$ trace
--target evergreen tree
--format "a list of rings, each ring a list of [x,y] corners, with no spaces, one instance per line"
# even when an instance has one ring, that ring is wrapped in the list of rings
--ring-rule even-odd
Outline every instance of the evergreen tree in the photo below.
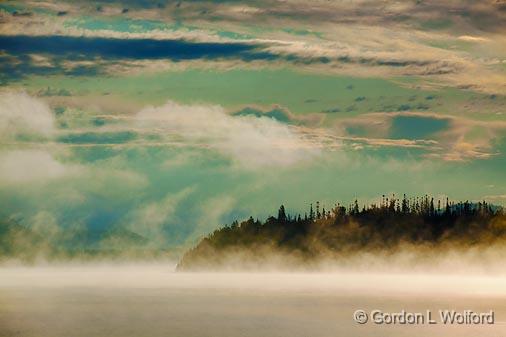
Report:
[[[353,209],[353,214],[357,215],[358,213],[359,215],[359,208],[358,201],[359,200],[355,199]]]
[[[408,201],[406,198],[406,194],[404,194],[403,197],[401,211],[405,214],[409,212],[409,208]]]
[[[287,218],[284,205],[281,205],[278,212],[278,221],[283,222],[284,222],[288,219]]]

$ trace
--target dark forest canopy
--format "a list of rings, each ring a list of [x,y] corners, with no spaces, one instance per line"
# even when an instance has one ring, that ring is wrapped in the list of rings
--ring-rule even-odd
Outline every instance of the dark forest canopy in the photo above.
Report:
[[[240,223],[236,222],[217,230],[199,242],[197,246],[186,253],[178,265],[178,270],[210,269],[226,267],[230,261],[246,267],[251,264],[257,265],[269,259],[271,255],[282,256],[281,264],[285,258],[304,264],[310,264],[320,258],[333,259],[341,259],[354,252],[394,250],[404,244],[439,247],[445,245],[456,247],[465,247],[501,243],[506,243],[506,218],[502,208],[491,205],[484,201],[475,203],[467,202],[451,202],[447,199],[442,202],[426,195],[422,197],[408,198],[404,195],[402,199],[384,196],[379,204],[359,205],[357,200],[346,206],[337,203],[332,209],[326,209],[317,202],[309,205],[309,210],[303,214],[289,215],[282,204],[276,217],[270,216],[263,222],[251,218]]]

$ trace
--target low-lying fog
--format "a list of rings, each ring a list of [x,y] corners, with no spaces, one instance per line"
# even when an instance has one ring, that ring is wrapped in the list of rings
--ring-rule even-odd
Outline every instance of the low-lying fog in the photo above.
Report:
[[[22,266],[0,267],[0,286],[2,290],[17,288],[44,289],[78,288],[109,288],[122,290],[133,289],[211,290],[243,291],[255,293],[262,292],[294,292],[332,294],[357,292],[361,294],[408,294],[420,296],[459,295],[486,296],[506,296],[506,274],[484,274],[472,275],[461,273],[442,274],[420,272],[414,273],[395,273],[338,271],[326,272],[290,272],[216,272],[188,273],[174,272],[174,266],[165,264],[95,265],[71,265]]]
[[[390,272],[343,271],[304,273],[255,272],[225,273],[176,273],[173,266],[165,264],[121,265],[117,264],[81,265],[69,265],[21,266],[0,266],[0,336],[87,336],[175,336],[179,337],[206,336],[295,336],[449,336],[506,336],[506,273],[481,274],[421,272],[412,273]],[[360,308],[369,313],[374,310],[393,313],[405,310],[409,312],[432,312],[435,318],[439,318],[439,310],[452,310],[482,312],[494,311],[495,324],[491,325],[398,324],[394,325],[367,323],[362,325],[353,321],[353,313]]]

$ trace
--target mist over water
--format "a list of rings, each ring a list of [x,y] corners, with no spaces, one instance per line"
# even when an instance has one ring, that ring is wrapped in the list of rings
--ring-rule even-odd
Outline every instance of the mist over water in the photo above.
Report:
[[[381,294],[426,296],[441,295],[499,297],[506,297],[506,274],[481,274],[420,272],[401,272],[387,273],[376,270],[370,272],[346,270],[347,269],[319,272],[279,272],[275,271],[265,272],[174,272],[174,265],[158,264],[127,264],[123,265],[91,264],[81,265],[72,264],[68,265],[22,266],[1,267],[0,272],[0,286],[3,290],[24,288],[37,289],[59,289],[68,288],[91,289],[97,288],[126,290],[131,289],[160,289],[189,290],[255,292],[276,293],[302,292],[307,293],[332,294],[340,292],[357,292],[363,294],[377,295]]]
[[[162,264],[106,264],[85,265],[5,266],[0,269],[0,336],[246,336],[428,336],[498,336],[506,332],[506,273],[478,274],[431,272],[404,273],[396,272],[337,270],[330,272],[266,272],[184,273],[174,272],[174,265]],[[495,310],[495,325],[462,326],[458,325],[359,325],[353,321],[353,312],[358,309],[391,312],[407,311],[422,312],[430,310],[436,313],[441,309],[482,312]]]

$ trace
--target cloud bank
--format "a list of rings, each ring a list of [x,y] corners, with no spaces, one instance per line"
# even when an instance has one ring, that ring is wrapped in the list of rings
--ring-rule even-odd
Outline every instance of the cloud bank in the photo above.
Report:
[[[135,117],[139,126],[152,130],[156,130],[161,133],[174,138],[181,137],[187,141],[201,147],[213,149],[231,158],[237,163],[245,167],[288,166],[310,159],[320,152],[306,140],[294,129],[271,118],[250,116],[230,116],[221,106],[201,105],[182,105],[169,100],[164,106],[143,108]]]
[[[77,168],[73,168],[65,165],[57,161],[52,155],[45,151],[39,150],[15,150],[0,153],[0,182],[16,184],[24,183],[45,182],[50,181],[57,178],[61,178],[69,174],[76,173]]]
[[[51,135],[55,129],[53,116],[48,106],[39,100],[31,97],[27,93],[0,92],[0,140],[11,140],[19,136],[27,136],[32,135],[46,137]]]

